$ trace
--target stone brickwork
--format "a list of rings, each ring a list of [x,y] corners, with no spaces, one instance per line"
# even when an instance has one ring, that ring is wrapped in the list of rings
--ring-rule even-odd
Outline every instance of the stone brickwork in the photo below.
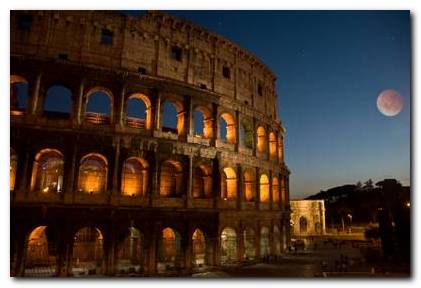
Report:
[[[291,208],[291,212],[292,236],[300,236],[323,235],[326,233],[325,212],[324,200],[291,200],[290,203]]]

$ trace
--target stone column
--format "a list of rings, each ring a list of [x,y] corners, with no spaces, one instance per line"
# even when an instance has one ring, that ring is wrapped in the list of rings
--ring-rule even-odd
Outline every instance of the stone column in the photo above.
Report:
[[[256,157],[257,153],[257,134],[256,127],[257,129],[256,120],[253,116],[252,126],[253,132],[253,141],[252,145],[253,145],[252,151],[252,155]]]
[[[238,235],[237,239],[238,245],[238,250],[237,248],[238,255],[237,257],[239,262],[243,262],[244,260],[245,249],[244,236],[244,232],[243,234],[244,228],[242,224],[240,224],[238,230]]]
[[[186,119],[185,124],[186,122],[186,127],[185,131],[186,131],[188,135],[193,136],[194,132],[194,128],[193,109],[193,105],[191,96],[189,96],[186,102]]]
[[[256,241],[255,244],[256,258],[259,259],[261,258],[261,253],[260,244],[261,234],[260,223],[258,222],[255,227],[256,227],[255,240]]]
[[[157,253],[159,242],[160,231],[161,225],[152,225],[154,226],[150,227],[151,234],[147,234],[147,241],[148,245],[146,263],[146,273],[148,276],[152,276],[156,275],[157,271],[157,260],[158,256]]]
[[[255,174],[255,193],[256,197],[255,198],[255,202],[256,210],[259,210],[260,208],[260,168],[256,167]]]
[[[116,126],[121,128],[125,126],[124,119],[125,121],[125,100],[126,88],[127,90],[126,84],[122,84],[122,86],[120,90],[120,93],[119,104],[116,110],[118,113],[117,112],[115,118],[116,120]],[[114,103],[117,103],[117,99],[114,99]]]
[[[22,180],[17,191],[16,195],[16,199],[23,200],[21,199],[27,198],[29,191],[30,193],[31,185],[32,171],[34,156],[31,152],[30,145],[28,142],[25,151],[24,164],[21,177]]]
[[[68,167],[67,172],[65,176],[66,177],[64,182],[65,187],[64,192],[64,201],[68,203],[74,200],[75,195],[75,191],[79,188],[77,187],[78,183],[76,181],[76,189],[75,186],[75,181],[77,176],[78,168],[78,164],[77,159],[79,143],[79,136],[77,135],[74,143],[73,144],[73,148],[71,153],[71,157],[66,157],[70,162],[68,165],[64,164]]]
[[[220,138],[220,131],[219,126],[220,126],[218,114],[219,114],[219,105],[214,103],[212,104],[213,108],[212,114],[213,120],[213,134],[214,138],[211,144],[215,146],[216,140],[217,142]]]
[[[193,256],[192,241],[192,237],[190,237],[189,229],[185,229],[188,231],[185,231],[183,236],[181,240],[181,250],[184,251],[184,273],[189,276],[192,272],[192,262]]]
[[[192,155],[188,155],[188,175],[187,179],[186,200],[185,206],[188,207],[189,207],[193,204],[191,203],[193,198],[192,196],[193,178],[193,157]]]
[[[30,114],[34,116],[39,114],[41,106],[40,107],[40,102],[42,102],[43,101],[39,101],[39,95],[40,85],[42,77],[42,73],[40,71],[37,75],[35,80],[33,84],[33,88],[31,90],[31,102],[30,107],[31,109]]]
[[[155,90],[153,94],[155,95],[154,100],[152,104],[152,107],[154,119],[154,123],[152,129],[154,130],[161,131],[162,127],[161,126],[161,95],[159,91],[157,90]]]
[[[13,236],[15,243],[15,247],[16,261],[14,261],[14,267],[11,267],[11,271],[10,272],[11,276],[15,276],[19,277],[23,276],[25,260],[26,256],[26,239],[24,231],[20,231],[13,235]]]
[[[269,170],[269,176],[268,174],[269,180],[269,210],[272,210],[273,208],[274,203],[273,202],[273,192],[274,194],[273,187],[273,175],[272,177],[273,173],[272,170]]]
[[[116,238],[116,232],[114,220],[111,219],[111,222],[108,229],[104,243],[105,269],[104,274],[108,276],[113,276],[114,274],[115,258],[116,241],[115,236]]]
[[[120,164],[120,138],[117,138],[117,142],[115,144],[115,150],[114,159],[112,189],[110,194],[111,198],[111,202],[117,201],[121,193],[120,192]]]
[[[242,166],[239,164],[237,164],[237,172],[236,170],[237,176],[237,180],[238,178],[237,185],[237,209],[240,210],[242,209],[242,204],[244,197],[243,184],[244,186],[243,171]]]
[[[235,145],[235,151],[237,152],[239,151],[240,141],[240,114],[238,110],[236,110],[235,113],[235,118],[236,116],[235,122],[236,120],[235,129],[235,136],[236,140]]]
[[[79,90],[77,96],[75,100],[75,111],[73,117],[73,125],[76,126],[80,125],[82,121],[82,109],[84,112],[84,93],[85,79],[82,79],[79,86]]]
[[[157,154],[157,152],[155,152],[154,155],[153,164],[151,168],[152,180],[151,199],[159,197],[159,158]]]

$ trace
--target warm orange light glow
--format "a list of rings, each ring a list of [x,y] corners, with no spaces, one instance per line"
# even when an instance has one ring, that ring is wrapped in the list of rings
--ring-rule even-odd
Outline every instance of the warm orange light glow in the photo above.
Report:
[[[165,228],[162,232],[162,250],[163,256],[162,254],[163,259],[161,259],[165,262],[170,262],[175,261],[176,253],[176,236],[174,231],[170,228]]]
[[[281,137],[278,141],[278,153],[279,161],[282,162],[283,162],[284,153],[283,148],[283,140]]]
[[[244,173],[244,196],[246,201],[253,201],[255,196],[255,179],[254,175],[253,170],[249,168],[250,169],[246,169]]]
[[[258,152],[262,152],[261,153],[265,152],[266,148],[266,134],[265,129],[261,126],[259,126],[257,130],[257,148]]]
[[[207,198],[212,196],[212,182],[211,169],[209,165],[201,165],[199,166],[194,169],[192,194],[193,198]]]
[[[159,192],[160,196],[167,197],[177,197],[181,195],[183,191],[183,171],[181,163],[177,161],[173,160],[166,160],[161,164],[160,179],[160,188]]]
[[[78,189],[86,193],[95,194],[103,192],[106,190],[107,172],[107,162],[105,157],[99,154],[92,153],[85,156],[81,159],[81,163],[79,169],[79,182]]]
[[[249,227],[246,227],[243,234],[244,239],[244,243],[245,253],[247,260],[253,260],[255,257],[255,253],[256,249],[255,246],[256,245],[255,240],[255,233],[253,229]]]
[[[226,122],[226,143],[231,144],[235,144],[236,142],[236,129],[235,120],[233,116],[231,114],[227,113],[223,113],[220,117]]]
[[[36,156],[33,165],[31,181],[31,191],[39,191],[43,193],[56,192],[62,192],[63,188],[64,161],[64,157],[62,153],[55,149],[42,149]]]
[[[74,239],[73,254],[73,267],[88,267],[92,265],[95,267],[102,262],[103,252],[103,236],[101,232],[98,228],[92,227],[84,227],[78,231],[75,235]]]
[[[269,180],[266,174],[262,174],[260,178],[260,202],[265,203],[269,202],[270,198],[269,200]]]
[[[129,196],[143,196],[146,194],[148,175],[148,164],[146,160],[139,158],[134,157],[126,160],[123,166],[122,181],[122,194]]]
[[[273,177],[272,182],[272,190],[273,202],[275,203],[279,203],[279,182],[278,177]]]
[[[26,253],[26,266],[32,266],[38,264],[44,264],[49,262],[48,244],[48,240],[46,234],[46,230],[47,226],[39,226],[33,230],[28,237],[28,241]]]
[[[10,166],[9,170],[10,176],[10,191],[13,191],[15,188],[16,173],[17,167],[17,156],[13,149],[10,149]]]
[[[137,99],[141,101],[145,104],[146,108],[145,113],[147,118],[143,119],[138,119],[129,117],[126,118],[126,120],[129,120],[127,123],[129,126],[135,126],[135,128],[142,128],[143,125],[147,130],[151,129],[152,121],[152,117],[151,113],[152,107],[149,97],[141,93],[135,93],[131,95],[130,95],[127,100],[128,101],[131,99]],[[134,119],[139,120],[144,120],[140,122],[138,121],[134,121]],[[132,120],[131,122],[129,118],[133,119]],[[129,124],[131,123],[134,125]]]
[[[204,234],[203,233],[200,229],[196,229],[193,234],[192,238],[193,246],[192,244],[193,256],[193,263],[196,264],[204,264],[205,256],[205,247],[206,247]]]
[[[269,149],[270,159],[276,159],[276,157],[277,143],[275,134],[272,132],[270,132],[269,137]]]
[[[237,195],[237,180],[235,170],[229,167],[227,167],[223,169],[223,171],[221,179],[221,197],[225,199],[226,198],[230,200],[235,199],[236,199]]]

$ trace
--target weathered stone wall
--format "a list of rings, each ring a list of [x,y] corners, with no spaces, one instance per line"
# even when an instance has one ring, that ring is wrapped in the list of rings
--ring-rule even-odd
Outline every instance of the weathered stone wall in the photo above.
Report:
[[[325,209],[323,200],[290,200],[291,212],[291,216],[292,232],[293,236],[322,235],[326,233],[325,220]]]

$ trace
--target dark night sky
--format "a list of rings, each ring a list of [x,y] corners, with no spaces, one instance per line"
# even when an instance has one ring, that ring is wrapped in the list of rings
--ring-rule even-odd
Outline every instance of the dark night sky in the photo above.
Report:
[[[281,120],[286,129],[285,158],[291,171],[290,182],[291,199],[307,196],[336,185],[351,184],[371,178],[376,182],[385,178],[395,178],[405,185],[410,184],[410,42],[410,16],[408,11],[327,11],[167,11],[167,13],[189,20],[229,39],[257,55],[278,76],[277,85],[278,102]],[[405,103],[402,112],[394,117],[386,117],[377,110],[376,101],[378,94],[384,89],[393,89],[400,93]],[[139,104],[131,103],[128,109],[132,116],[139,116]],[[96,100],[88,105],[99,107],[101,112],[106,112],[104,101]],[[142,15],[141,11],[126,11],[127,15]],[[50,103],[45,106],[58,107],[65,103]],[[168,117],[164,115],[164,125],[169,126]]]
[[[392,177],[398,179],[403,185],[410,185],[410,64],[411,60],[410,31],[410,15],[408,11],[201,11],[167,11],[172,15],[184,18],[226,37],[257,55],[278,75],[277,88],[281,119],[287,131],[285,149],[287,166],[291,169],[290,186],[291,198],[299,198],[336,185],[351,184],[371,178],[376,181]],[[393,89],[399,92],[405,102],[402,112],[394,117],[386,117],[377,110],[376,101],[378,94],[385,89]]]

